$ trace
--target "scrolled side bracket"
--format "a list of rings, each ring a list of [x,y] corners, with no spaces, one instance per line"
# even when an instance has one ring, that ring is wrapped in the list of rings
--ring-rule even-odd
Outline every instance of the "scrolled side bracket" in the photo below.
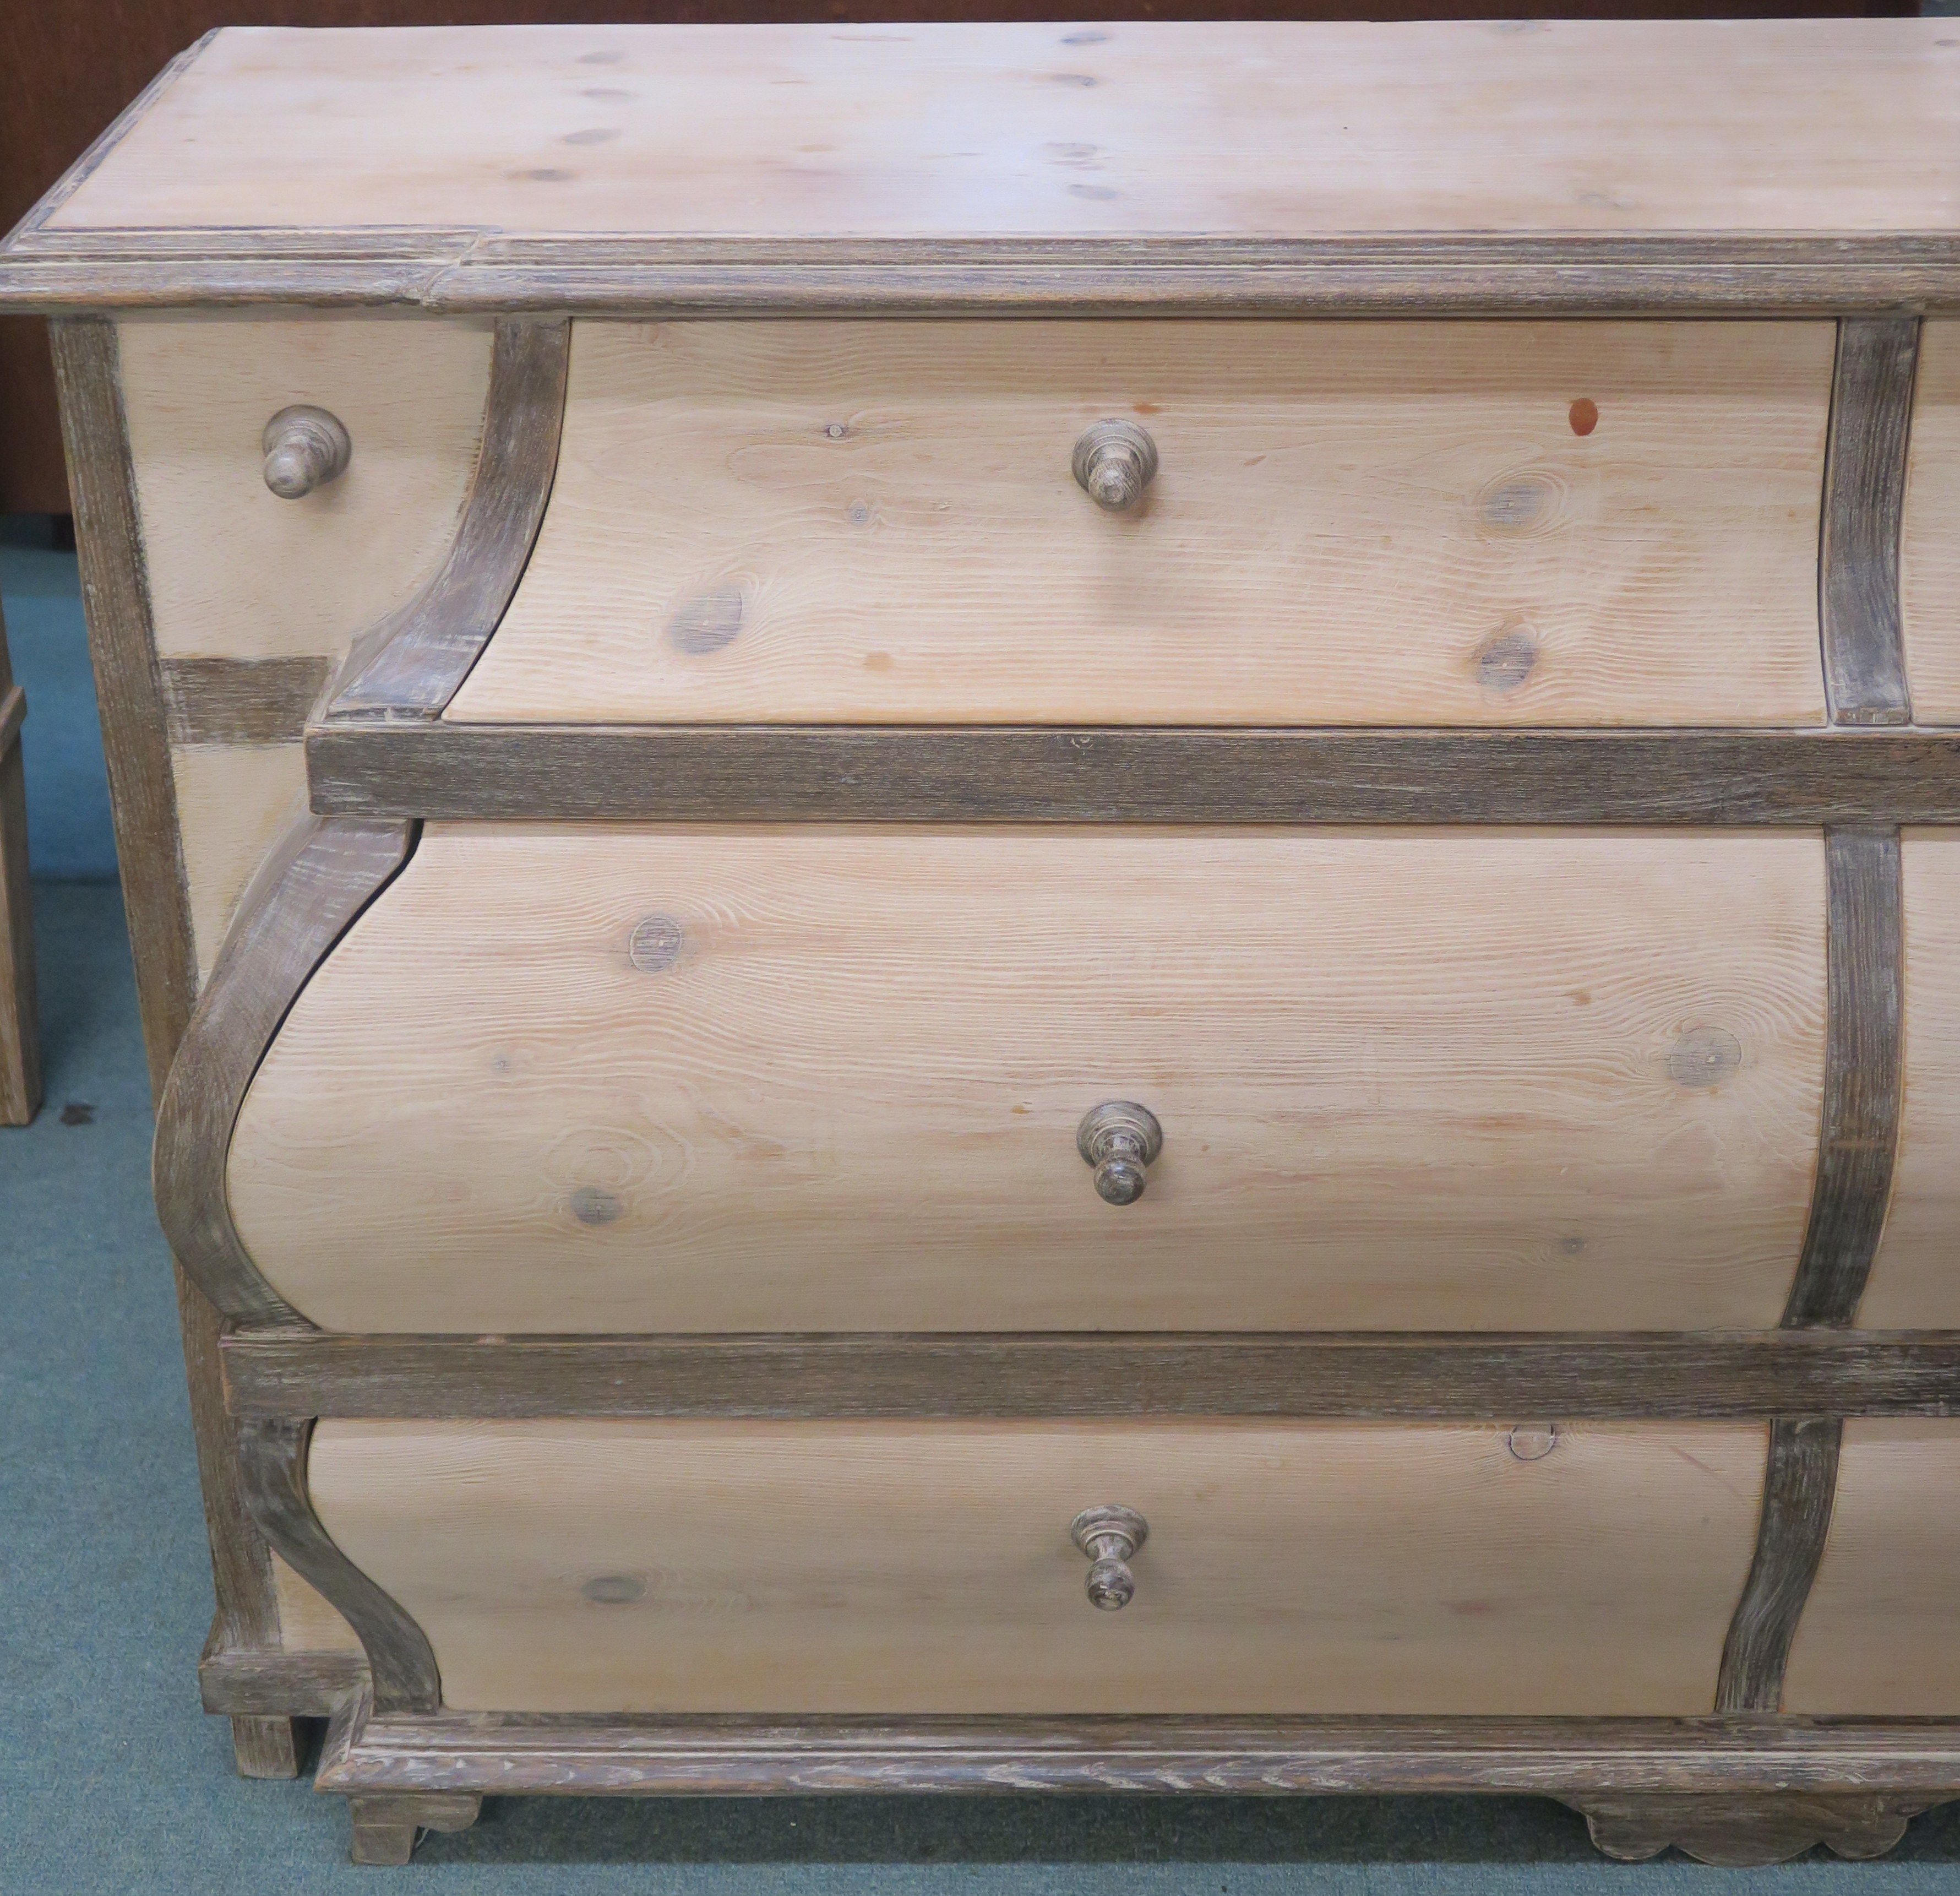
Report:
[[[233,1130],[250,1082],[299,993],[357,917],[408,861],[418,825],[310,817],[295,827],[262,866],[247,894],[177,1053],[158,1108],[152,1176],[161,1222],[182,1268],[222,1314],[242,1323],[304,1325],[307,1321],[272,1288],[247,1251],[231,1217],[225,1172]]]

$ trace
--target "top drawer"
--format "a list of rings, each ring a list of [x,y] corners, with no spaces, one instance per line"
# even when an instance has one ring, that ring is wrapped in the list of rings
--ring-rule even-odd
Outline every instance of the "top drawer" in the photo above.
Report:
[[[1816,561],[1835,327],[1828,322],[686,322],[660,324],[577,323],[557,480],[533,555],[501,628],[447,711],[457,722],[1013,722],[1079,724],[1793,725],[1823,719]],[[1079,484],[1071,464],[1084,431],[1116,420],[1147,434],[1158,464],[1134,507],[1106,511]]]

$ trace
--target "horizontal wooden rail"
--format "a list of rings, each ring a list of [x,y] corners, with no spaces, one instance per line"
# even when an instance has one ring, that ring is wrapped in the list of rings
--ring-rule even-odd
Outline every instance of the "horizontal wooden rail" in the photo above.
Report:
[[[373,1716],[358,1697],[344,1703],[330,1729],[315,1783],[323,1792],[479,1790],[504,1793],[745,1795],[896,1791],[1004,1792],[1048,1790],[1247,1793],[1503,1792],[1559,1796],[1586,1791],[1882,1791],[1920,1793],[1929,1804],[1960,1789],[1960,1721],[1868,1722],[1769,1719],[1013,1717],[681,1718],[450,1713]]]
[[[284,1327],[232,1330],[221,1345],[229,1406],[240,1419],[307,1416],[406,1419],[614,1416],[899,1417],[1208,1416],[1429,1419],[1766,1417],[1779,1414],[1960,1416],[1960,1333],[1812,1332],[1557,1334],[1230,1334],[567,1337],[348,1336]]]
[[[313,806],[318,814],[374,818],[810,821],[985,821],[1818,826],[1960,823],[1960,731],[1707,729],[1597,731],[1211,729],[1150,728],[470,725],[431,721],[417,723],[329,722],[310,728],[306,738]]]

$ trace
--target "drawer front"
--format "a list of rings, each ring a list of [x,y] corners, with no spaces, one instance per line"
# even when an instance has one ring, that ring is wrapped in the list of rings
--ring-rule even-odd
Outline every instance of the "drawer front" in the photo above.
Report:
[[[250,1088],[229,1152],[228,1197],[244,1246],[283,1297],[324,1327],[350,1330],[603,1332],[1093,1329],[1632,1329],[1774,1325],[1790,1286],[1808,1211],[1821,1106],[1825,949],[1823,844],[1815,834],[463,826],[428,825],[416,853],[300,996]],[[1104,1203],[1077,1140],[1091,1108],[1128,1101],[1149,1109],[1163,1141],[1135,1203]]]
[[[1845,1422],[1837,1488],[1825,1550],[1791,1649],[1785,1681],[1783,1710],[1795,1713],[1950,1717],[1960,1712],[1960,1425],[1952,1422],[1870,1418]]]
[[[1915,383],[1899,554],[1903,628],[1914,713],[1921,724],[1960,725],[1960,537],[1955,527],[1960,518],[1960,320],[1930,320],[1923,323]]]
[[[1905,977],[1901,1107],[1892,1193],[1883,1232],[1856,1320],[1860,1327],[1874,1329],[1960,1329],[1960,1273],[1955,1270],[1955,1241],[1960,1231],[1960,830],[1910,830],[1904,833],[1901,849]]]
[[[549,511],[525,578],[495,639],[449,709],[457,720],[1374,724],[1794,724],[1822,719],[1816,554],[1834,329],[1830,323],[678,323],[652,327],[587,321],[575,326],[564,441]],[[1071,473],[1083,431],[1113,419],[1148,432],[1158,470],[1131,511],[1102,511]]]
[[[1481,1426],[1096,1423],[324,1423],[315,1432],[310,1476],[317,1513],[339,1546],[417,1621],[432,1645],[450,1706],[536,1712],[1707,1713],[1713,1707],[1720,1649],[1752,1555],[1767,1432],[1752,1424]],[[1112,1504],[1140,1513],[1148,1532],[1129,1562],[1134,1597],[1117,1612],[1092,1607],[1071,1525],[1081,1510]]]

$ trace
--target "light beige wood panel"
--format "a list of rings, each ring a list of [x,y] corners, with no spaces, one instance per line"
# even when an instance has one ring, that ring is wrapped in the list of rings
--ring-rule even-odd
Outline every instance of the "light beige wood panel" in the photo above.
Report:
[[[434,1647],[447,1703],[460,1709],[562,1711],[1705,1713],[1712,1708],[1721,1645],[1752,1557],[1767,1435],[1758,1425],[1592,1425],[1521,1436],[1521,1460],[1503,1427],[1136,1423],[355,1423],[327,1420],[313,1438],[311,1489],[327,1531],[419,1624]],[[1069,1525],[1081,1508],[1112,1502],[1137,1509],[1150,1524],[1130,1605],[1113,1614],[1091,1606]]]
[[[315,1588],[275,1553],[271,1555],[273,1587],[278,1608],[282,1648],[288,1652],[361,1651],[360,1640],[350,1625]]]
[[[1815,556],[1833,334],[1824,323],[581,323],[575,330],[564,448],[539,543],[499,632],[450,707],[456,720],[1191,723],[1800,723],[1822,719]],[[1109,415],[1141,419],[1160,448],[1161,470],[1134,515],[1105,514],[1074,482],[1071,451],[1083,429]]]
[[[1914,394],[1900,550],[1901,604],[1910,690],[1915,715],[1922,724],[1960,724],[1960,320],[1929,320],[1923,325]]]
[[[1183,234],[1281,237],[1387,231],[1580,230],[1952,231],[1960,167],[1960,60],[1945,21],[1889,20],[1315,24],[1262,23],[489,27],[463,32],[228,30],[211,44],[49,222],[55,231],[136,226],[371,226],[748,237]]]
[[[358,923],[298,1001],[246,1097],[228,1164],[229,1200],[245,1245],[282,1295],[319,1324],[350,1331],[702,1331],[1071,1328],[1663,1328],[1775,1324],[1791,1281],[1808,1205],[1819,1111],[1824,946],[1822,845],[1814,834],[570,827],[430,825],[407,868]],[[1119,1210],[1099,1200],[1074,1138],[1089,1107],[1127,1098],[1157,1114],[1165,1142],[1142,1200]]]
[[[1869,1328],[1960,1327],[1960,1271],[1955,1270],[1955,1240],[1960,1240],[1960,831],[1930,829],[1905,831],[1901,849],[1904,945],[1904,1009],[1902,1106],[1892,1199],[1879,1249],[1857,1313],[1857,1324]]]
[[[487,323],[287,311],[236,316],[126,317],[119,324],[126,406],[158,648],[164,655],[253,658],[342,654],[352,639],[412,597],[436,570],[450,545],[473,470],[488,387],[491,333]],[[297,502],[275,497],[264,483],[262,432],[272,414],[296,403],[321,405],[342,419],[354,444],[351,462],[341,477]]]
[[[1916,1420],[1852,1419],[1845,1424],[1838,1487],[1826,1548],[1795,1637],[1786,1675],[1783,1709],[1793,1713],[1950,1716],[1960,1710],[1960,1423]]]
[[[237,906],[265,854],[288,827],[306,811],[307,793],[303,747],[297,744],[263,746],[183,745],[173,748],[171,761],[199,983],[208,978]]]

